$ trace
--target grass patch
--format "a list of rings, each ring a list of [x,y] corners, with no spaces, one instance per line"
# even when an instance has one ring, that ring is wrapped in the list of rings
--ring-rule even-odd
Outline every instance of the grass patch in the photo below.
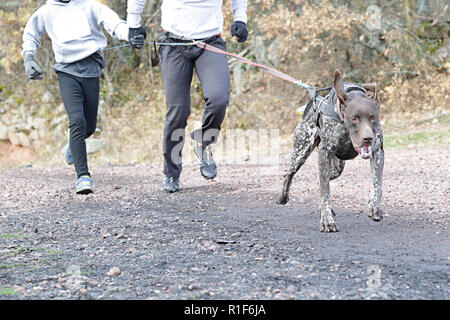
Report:
[[[19,263],[21,264],[4,264],[0,265],[0,270],[9,269],[14,269],[18,267],[23,267],[27,265],[23,263]]]
[[[201,298],[199,297],[202,297],[204,293],[203,293],[200,291],[196,292],[195,292],[186,299],[189,300],[197,300]]]
[[[22,253],[31,252],[35,250],[31,248],[20,248],[18,249],[8,250],[1,253],[0,254],[3,256],[9,257],[13,257],[18,255]]]
[[[20,234],[21,229],[16,229],[11,232],[0,234],[0,239],[22,239],[27,237],[21,233]]]
[[[22,248],[7,250],[0,251],[0,257],[12,257],[17,256],[23,253],[29,253],[37,251],[38,252],[43,252],[44,254],[51,255],[60,255],[64,252],[62,250],[54,249],[37,248],[24,247],[26,248]]]
[[[0,287],[0,296],[3,296],[17,295],[20,293],[16,292],[13,288],[4,287]]]
[[[50,250],[46,253],[49,255],[59,255],[63,253],[62,250],[57,250],[58,249],[54,250]]]
[[[25,238],[25,235],[21,234],[10,233],[0,234],[0,239],[21,239]]]
[[[450,131],[449,130],[445,131],[435,131],[427,132],[427,131],[411,133],[396,135],[384,136],[384,148],[400,148],[423,147],[429,146],[444,145],[449,144],[450,140]]]

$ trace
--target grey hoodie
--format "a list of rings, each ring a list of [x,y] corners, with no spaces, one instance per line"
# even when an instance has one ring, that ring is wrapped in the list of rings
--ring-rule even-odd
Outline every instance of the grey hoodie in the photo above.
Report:
[[[107,40],[102,30],[102,26],[112,36],[122,40],[128,40],[128,26],[126,22],[120,19],[118,15],[112,10],[106,6],[94,0],[73,0],[68,3],[63,3],[56,0],[47,0],[47,3],[38,9],[27,22],[23,35],[22,56],[29,55],[35,56],[36,50],[41,44],[40,39],[45,32],[51,40],[56,62],[64,64],[72,63],[83,59],[98,51],[102,51],[107,46]]]

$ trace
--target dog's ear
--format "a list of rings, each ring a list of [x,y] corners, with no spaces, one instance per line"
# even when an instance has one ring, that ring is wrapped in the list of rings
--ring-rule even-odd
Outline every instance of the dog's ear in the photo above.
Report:
[[[348,99],[348,97],[346,93],[345,94],[344,83],[342,73],[338,70],[336,70],[334,76],[334,84],[333,86],[338,98],[340,101],[340,102],[344,104]]]
[[[362,85],[365,90],[366,88],[366,96],[371,99],[375,102],[378,103],[379,101],[378,96],[378,92],[376,83],[367,83]]]

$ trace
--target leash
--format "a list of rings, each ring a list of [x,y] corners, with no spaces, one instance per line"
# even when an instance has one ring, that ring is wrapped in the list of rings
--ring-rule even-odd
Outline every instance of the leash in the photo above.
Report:
[[[260,64],[254,62],[244,57],[231,53],[210,45],[202,41],[191,40],[196,46],[209,51],[221,54],[232,57],[241,62],[260,68],[269,73],[279,78],[284,80],[295,84],[306,89],[311,97],[315,97],[316,93],[315,94],[315,89],[319,89],[292,77],[276,69]]]
[[[144,42],[144,44],[162,45],[173,46],[187,46],[194,45],[194,43],[165,43],[153,41],[149,42]],[[111,47],[104,48],[103,51],[106,51],[124,47],[131,46],[131,44],[127,43],[129,44],[125,44]]]
[[[169,43],[152,41],[148,42],[144,42],[144,44],[162,45],[171,46],[192,46],[194,45],[205,50],[228,56],[233,58],[243,63],[257,67],[270,74],[281,79],[292,83],[307,90],[311,98],[316,99],[318,92],[331,90],[332,86],[322,88],[318,87],[312,86],[298,79],[296,79],[274,68],[270,67],[260,64],[241,56],[226,51],[208,44],[202,40],[191,40],[191,42],[179,42]],[[103,51],[111,50],[124,47],[130,46],[132,44],[126,44],[110,47],[103,49]]]

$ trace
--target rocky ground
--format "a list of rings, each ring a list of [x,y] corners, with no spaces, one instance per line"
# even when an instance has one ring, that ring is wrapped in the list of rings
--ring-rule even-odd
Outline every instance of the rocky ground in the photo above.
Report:
[[[432,148],[387,150],[384,177],[384,220],[378,223],[367,218],[370,183],[369,162],[358,159],[348,162],[342,176],[331,184],[334,206],[340,233],[319,233],[317,152],[313,154],[294,179],[290,203],[285,206],[276,205],[275,200],[281,186],[284,166],[222,165],[216,180],[207,182],[201,177],[196,166],[186,166],[181,177],[181,193],[167,195],[159,191],[162,175],[160,165],[97,166],[91,167],[96,189],[94,195],[78,196],[74,194],[74,172],[70,166],[49,168],[29,167],[1,170],[0,176],[0,299],[449,299],[450,244],[448,229],[450,219],[449,206],[449,145]]]

